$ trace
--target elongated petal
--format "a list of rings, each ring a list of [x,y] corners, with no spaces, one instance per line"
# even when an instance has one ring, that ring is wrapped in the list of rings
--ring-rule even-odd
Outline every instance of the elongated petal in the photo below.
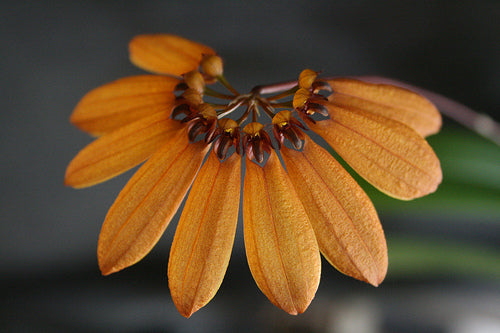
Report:
[[[86,94],[78,104],[70,117],[70,121],[79,128],[94,135],[100,135],[108,133],[118,128],[133,122],[139,119],[157,112],[162,111],[170,114],[174,103],[175,97],[173,93],[175,86],[179,83],[178,79],[153,75],[144,75],[142,76],[134,76],[120,79],[97,88]]]
[[[181,124],[174,120],[170,119],[166,113],[160,112],[123,127],[113,132],[99,138],[80,151],[74,159],[70,163],[66,171],[65,184],[77,188],[87,187],[105,181],[122,173],[139,164],[148,158],[157,150],[161,148],[173,133],[181,128]]]
[[[188,72],[197,69],[204,54],[209,55],[215,54],[214,50],[206,46],[175,35],[161,34],[153,35],[140,35],[133,38],[129,44],[130,59],[132,63],[141,68],[148,71],[161,74],[176,75],[180,75]]]
[[[306,136],[302,152],[282,146],[281,152],[290,178],[312,224],[321,251],[327,260],[341,272],[376,286],[382,282],[387,271],[388,262],[386,241],[376,211],[367,195],[343,167],[335,160],[333,156]]]
[[[123,189],[110,209],[107,215],[101,230],[98,246],[98,258],[101,271],[105,275],[118,271],[139,261],[148,253],[160,238],[182,201],[198,170],[209,147],[202,142],[192,144],[188,142],[186,130],[182,129],[174,136],[140,168]]]
[[[244,186],[243,208],[245,245],[249,265],[253,276],[258,286],[271,302],[290,314],[295,314],[304,312],[314,296],[319,283],[320,271],[320,259],[317,242],[309,220],[288,176],[284,170],[275,152],[271,151],[270,157],[263,168],[247,159]]]
[[[434,103],[441,113],[447,116],[490,140],[500,145],[500,124],[489,115],[478,112],[458,102],[439,94],[404,82],[389,78],[374,76],[362,76],[358,78],[367,82],[388,84],[397,86],[417,92]]]
[[[334,92],[329,98],[332,103],[346,108],[353,107],[374,113],[400,122],[412,128],[424,137],[438,132],[442,123],[441,115],[434,105],[428,100],[420,95],[409,90],[391,85],[383,84],[375,84],[347,78],[339,78],[328,81]]]
[[[233,244],[238,217],[241,179],[241,157],[235,153],[221,164],[213,151],[200,171],[193,185],[183,210],[175,235],[170,254],[168,269],[168,279],[172,297],[177,308],[183,316],[188,317],[211,300],[220,287],[228,265]]]
[[[384,117],[356,109],[344,109],[328,103],[330,119],[318,122],[315,124],[309,123],[309,127],[323,137],[355,171],[380,190],[387,194],[396,198],[407,200],[419,197],[434,192],[442,179],[440,164],[433,150],[421,136],[409,127],[399,122],[388,119]]]

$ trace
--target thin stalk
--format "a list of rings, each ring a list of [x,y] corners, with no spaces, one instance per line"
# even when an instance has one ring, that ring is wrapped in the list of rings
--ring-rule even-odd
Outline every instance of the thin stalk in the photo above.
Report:
[[[239,125],[241,125],[243,122],[248,116],[250,112],[251,111],[255,112],[255,110],[253,110],[249,105],[246,110],[241,117],[236,120],[236,123]]]
[[[205,87],[204,92],[205,95],[222,99],[231,100],[235,98],[237,96],[223,94],[214,90],[210,89],[212,88]]]
[[[231,113],[236,110],[236,109],[248,101],[244,98],[241,98],[234,103],[230,103],[222,113],[218,114],[218,119],[220,119],[225,116]]]
[[[273,119],[275,115],[272,111],[270,107],[266,105],[261,105],[262,108],[267,115],[272,119]]]
[[[293,106],[293,102],[291,101],[287,101],[289,102],[277,103],[271,103],[271,106],[275,108],[292,108]]]
[[[240,95],[238,91],[229,84],[229,83],[223,75],[222,75],[218,77],[217,76],[218,81],[226,88],[230,91],[236,96],[238,96]]]
[[[223,109],[227,108],[228,105],[226,104],[211,103],[207,103],[210,105],[215,108],[219,109]]]
[[[294,87],[298,85],[298,81],[296,80],[294,81],[284,82],[280,83],[265,85],[257,86],[252,89],[252,93],[253,92],[260,94],[270,94],[282,92],[284,91],[293,89]]]
[[[294,86],[294,87],[283,92],[279,94],[265,98],[269,101],[277,100],[295,94],[295,93],[298,89],[298,86]]]
[[[252,122],[257,122],[257,112],[254,108],[254,110],[252,110]]]

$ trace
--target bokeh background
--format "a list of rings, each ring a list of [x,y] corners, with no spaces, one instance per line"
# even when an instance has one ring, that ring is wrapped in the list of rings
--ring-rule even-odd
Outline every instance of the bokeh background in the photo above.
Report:
[[[341,275],[325,262],[318,294],[306,313],[293,318],[271,305],[253,282],[246,261],[240,220],[233,254],[224,283],[212,302],[187,320],[178,314],[170,298],[166,277],[166,265],[177,218],[151,253],[141,263],[109,277],[99,275],[96,257],[97,238],[105,213],[132,172],[93,188],[76,190],[62,186],[67,162],[92,139],[69,124],[68,117],[79,99],[89,90],[117,78],[142,73],[128,62],[127,43],[135,34],[164,32],[177,34],[212,46],[224,57],[226,77],[242,92],[258,84],[294,79],[303,68],[312,68],[331,75],[379,75],[398,79],[438,92],[499,120],[500,56],[500,2],[471,0],[435,1],[142,1],[0,1],[0,151],[1,161],[0,288],[0,331],[5,332],[146,332],[493,332],[500,332],[500,147],[446,118],[442,132],[428,139],[442,161],[444,181],[435,194],[408,203],[385,197],[361,181],[376,205],[388,240],[390,265],[387,280],[377,289]]]

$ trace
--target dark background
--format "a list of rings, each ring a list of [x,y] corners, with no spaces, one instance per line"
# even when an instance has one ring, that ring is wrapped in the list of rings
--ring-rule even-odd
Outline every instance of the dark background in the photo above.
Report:
[[[294,79],[304,67],[322,71],[328,75],[378,75],[400,79],[442,94],[498,119],[500,76],[500,1],[248,1],[222,1],[0,1],[0,40],[1,170],[0,279],[1,283],[0,332],[170,331],[175,332],[267,331],[338,332],[499,332],[500,319],[500,147],[446,119],[442,133],[428,139],[441,159],[445,179],[437,193],[409,203],[386,198],[364,183],[378,210],[388,238],[390,265],[387,280],[377,289],[344,276],[324,262],[321,283],[315,299],[305,314],[293,318],[271,305],[255,285],[247,267],[240,223],[230,265],[224,283],[215,298],[189,320],[179,315],[170,298],[166,277],[166,267],[176,219],[151,253],[139,264],[106,278],[100,275],[95,254],[98,234],[107,209],[130,176],[130,172],[104,184],[80,191],[62,186],[65,169],[71,158],[92,139],[69,124],[68,118],[79,99],[92,88],[120,77],[143,73],[128,62],[127,43],[135,35],[145,33],[174,33],[212,46],[225,60],[225,75],[239,90],[249,90],[254,85]]]

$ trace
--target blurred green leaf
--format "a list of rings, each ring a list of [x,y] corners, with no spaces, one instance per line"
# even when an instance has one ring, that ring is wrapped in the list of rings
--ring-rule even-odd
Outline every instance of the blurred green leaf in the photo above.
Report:
[[[399,237],[392,237],[388,239],[389,255],[389,277],[395,278],[411,275],[412,277],[431,276],[441,276],[456,277],[457,275],[464,276],[471,276],[492,279],[496,280],[500,279],[500,251],[480,244],[468,243],[455,241],[419,238]]]
[[[500,147],[494,143],[481,137],[474,133],[465,129],[456,128],[450,127],[445,128],[438,134],[429,138],[428,141],[434,149],[441,161],[446,182],[455,182],[467,185],[492,189],[500,191]]]

